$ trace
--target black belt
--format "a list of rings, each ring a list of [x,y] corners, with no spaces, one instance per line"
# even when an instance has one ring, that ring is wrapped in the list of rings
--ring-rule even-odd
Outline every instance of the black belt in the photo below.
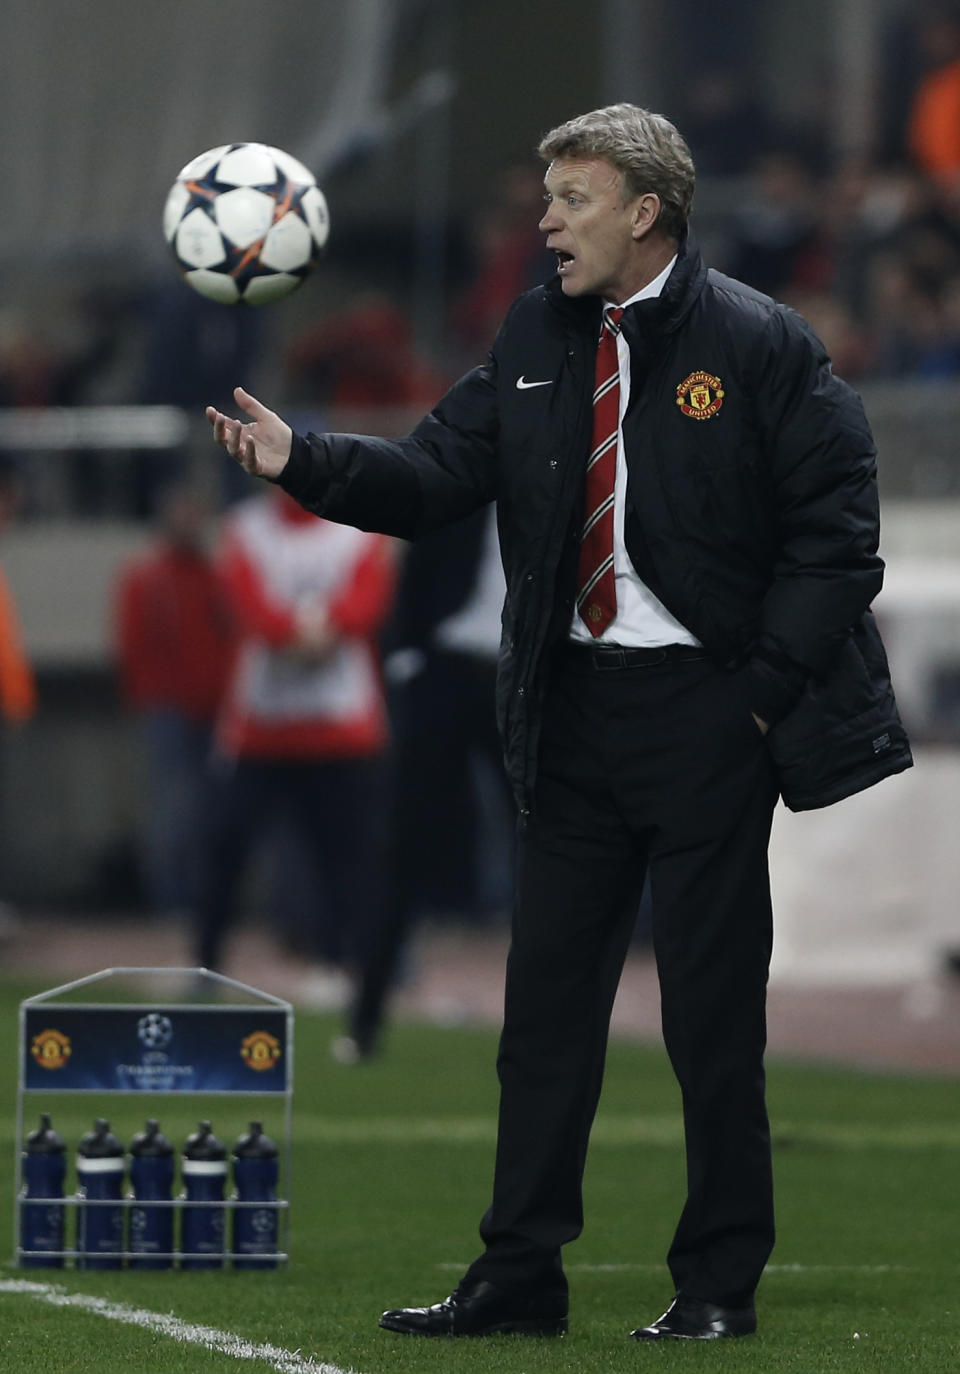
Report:
[[[628,647],[582,643],[577,641],[567,641],[562,652],[566,661],[601,671],[611,671],[641,667],[648,667],[666,663],[705,659],[710,657],[701,646],[675,644],[653,647]]]

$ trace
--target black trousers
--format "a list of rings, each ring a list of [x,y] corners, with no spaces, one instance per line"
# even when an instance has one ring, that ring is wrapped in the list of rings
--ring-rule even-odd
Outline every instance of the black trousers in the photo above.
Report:
[[[598,669],[574,650],[562,655],[545,703],[535,804],[519,839],[517,892],[498,1067],[501,1101],[493,1202],[480,1225],[486,1249],[468,1273],[504,1285],[564,1286],[559,1248],[582,1231],[582,1179],[589,1133],[600,1093],[610,1014],[648,867],[665,1043],[683,1095],[688,1194],[667,1259],[678,1292],[733,1307],[749,1301],[774,1243],[772,1172],[764,1087],[765,996],[772,937],[767,851],[777,787],[765,745],[736,677],[703,658],[612,671]],[[636,1199],[623,1199],[643,1225],[642,1179]]]

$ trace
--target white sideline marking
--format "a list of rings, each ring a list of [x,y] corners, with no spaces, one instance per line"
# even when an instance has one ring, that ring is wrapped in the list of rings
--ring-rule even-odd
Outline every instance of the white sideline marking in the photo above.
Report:
[[[794,1274],[844,1272],[866,1274],[877,1274],[918,1272],[915,1267],[892,1264],[814,1264],[785,1263],[766,1265],[765,1274],[775,1273]],[[660,1273],[664,1268],[663,1264],[657,1263],[573,1263],[565,1266],[567,1272],[592,1273],[641,1272],[648,1273]],[[464,1272],[469,1265],[465,1262],[440,1262],[435,1267],[443,1271]]]
[[[827,1273],[837,1272],[880,1275],[890,1273],[914,1272],[910,1267],[894,1264],[812,1264],[790,1263],[778,1264],[772,1263],[765,1267],[764,1274],[778,1273],[786,1274]],[[567,1266],[569,1270],[586,1273],[605,1272],[630,1272],[634,1271],[655,1272],[662,1270],[663,1266],[658,1264],[609,1263],[592,1264],[584,1263]]]
[[[169,1337],[181,1343],[195,1345],[239,1359],[264,1361],[280,1374],[352,1374],[337,1366],[301,1356],[298,1351],[289,1351],[268,1343],[256,1344],[236,1334],[184,1321],[171,1314],[163,1314],[87,1294],[70,1292],[60,1285],[38,1283],[25,1280],[0,1280],[0,1292],[28,1297],[60,1308],[76,1308],[107,1319],[136,1327]]]

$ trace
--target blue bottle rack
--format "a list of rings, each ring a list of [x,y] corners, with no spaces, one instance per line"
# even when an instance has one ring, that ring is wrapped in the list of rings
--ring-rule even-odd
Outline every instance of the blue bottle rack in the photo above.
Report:
[[[27,1100],[42,1096],[41,1111],[56,1097],[85,1095],[101,1104],[90,1116],[105,1116],[107,1098],[167,1095],[208,1099],[231,1098],[268,1099],[283,1105],[281,1189],[273,1202],[242,1202],[230,1196],[211,1202],[189,1202],[190,1207],[221,1207],[224,1217],[224,1267],[230,1266],[229,1237],[233,1212],[239,1208],[272,1208],[278,1211],[277,1265],[289,1261],[289,1190],[291,1177],[294,1033],[293,1007],[289,1002],[207,969],[123,967],[107,969],[22,1001],[19,1014],[15,1163],[14,1262],[56,1260],[67,1266],[82,1263],[85,1256],[65,1242],[63,1250],[27,1251],[21,1246],[21,1208],[38,1203],[65,1208],[65,1219],[80,1205],[122,1207],[125,1213],[142,1204],[126,1194],[120,1201],[99,1202],[74,1194],[50,1200],[23,1197],[22,1155]],[[111,984],[141,984],[160,995],[133,1001],[95,1001]],[[96,1257],[126,1265],[145,1256],[125,1247]],[[177,1249],[148,1257],[178,1265],[195,1257]],[[186,1200],[180,1195],[167,1201],[150,1201],[149,1206],[183,1209]],[[176,997],[176,989],[190,985],[190,1001]],[[75,1225],[64,1230],[75,1235]]]

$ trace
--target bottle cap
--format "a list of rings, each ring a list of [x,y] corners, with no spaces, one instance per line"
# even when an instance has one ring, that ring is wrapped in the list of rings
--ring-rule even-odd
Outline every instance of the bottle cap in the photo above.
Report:
[[[38,1128],[27,1135],[25,1143],[26,1151],[32,1154],[52,1154],[65,1152],[66,1147],[64,1141],[51,1127],[51,1116],[47,1113],[42,1113],[40,1117],[40,1124]]]
[[[278,1154],[278,1148],[275,1142],[269,1137],[263,1134],[261,1122],[251,1122],[248,1133],[239,1138],[233,1148],[233,1154],[235,1158],[247,1159],[262,1158],[275,1158]]]
[[[160,1132],[159,1123],[156,1119],[148,1119],[145,1126],[145,1130],[136,1134],[131,1140],[130,1149],[131,1155],[143,1158],[172,1156],[174,1152],[174,1145]]]
[[[78,1148],[78,1153],[85,1158],[109,1158],[123,1155],[123,1146],[119,1139],[111,1132],[109,1124],[105,1119],[97,1119],[94,1124],[94,1129],[90,1132],[85,1133],[81,1139]]]
[[[183,1153],[185,1159],[196,1160],[225,1160],[227,1152],[223,1144],[212,1132],[212,1127],[210,1121],[201,1121],[197,1132],[191,1134],[186,1141]]]

